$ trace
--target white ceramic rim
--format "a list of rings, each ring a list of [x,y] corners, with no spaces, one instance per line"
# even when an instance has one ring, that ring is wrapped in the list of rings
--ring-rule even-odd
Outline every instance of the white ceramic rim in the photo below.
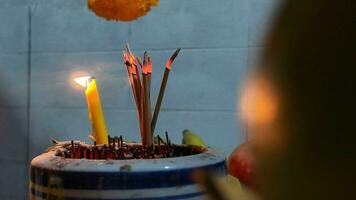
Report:
[[[31,162],[31,167],[36,167],[43,168],[51,170],[51,169],[59,171],[104,172],[118,172],[124,170],[128,167],[130,172],[140,172],[161,171],[168,170],[166,171],[174,170],[194,168],[198,168],[223,162],[225,162],[226,158],[223,152],[207,147],[205,152],[198,154],[187,156],[170,158],[156,159],[146,159],[124,160],[99,160],[77,159],[72,159],[68,158],[64,159],[56,155],[56,150],[49,151],[38,156],[34,158]]]

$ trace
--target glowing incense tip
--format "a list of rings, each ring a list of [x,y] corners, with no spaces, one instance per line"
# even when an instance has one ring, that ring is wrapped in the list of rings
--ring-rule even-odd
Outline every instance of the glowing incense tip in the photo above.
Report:
[[[124,63],[127,67],[130,74],[136,75],[137,73],[136,68],[135,70],[136,62],[135,58],[132,54],[125,52],[124,52],[122,57],[124,61]]]
[[[181,49],[182,48],[178,48],[172,55],[166,64],[166,70],[165,70],[161,84],[161,85],[157,99],[155,108],[151,123],[151,133],[154,133],[155,128],[157,120],[159,114],[162,101],[167,83],[169,74],[171,67],[172,64],[179,53]]]
[[[131,54],[130,57],[129,61],[131,65],[135,65],[136,63],[136,61],[134,55]]]
[[[74,79],[75,82],[79,85],[83,87],[87,88],[91,80],[95,78],[91,76],[82,76],[84,77],[79,77]]]
[[[144,53],[143,61],[143,65],[142,70],[143,74],[148,74],[149,72],[148,59],[148,55],[146,51]]]
[[[152,62],[151,57],[148,56],[148,73],[151,74],[152,74]]]
[[[146,75],[147,73],[148,75],[148,69],[147,65],[143,62],[142,61],[139,57],[135,58],[137,59],[137,61],[141,67],[142,71],[142,73]]]
[[[179,53],[181,49],[182,48],[178,48],[172,55],[168,61],[167,61],[166,65],[166,69],[169,70],[171,69],[171,66],[175,59]]]
[[[125,64],[128,65],[129,65],[129,58],[127,53],[123,52],[122,58],[123,58]]]
[[[136,57],[137,61],[141,67],[142,69],[143,65],[143,64],[142,60],[138,57]]]
[[[128,63],[132,65],[132,64],[136,64],[135,57],[131,51],[128,44],[126,44],[125,47],[126,52],[123,53],[123,58],[125,62],[125,64]]]

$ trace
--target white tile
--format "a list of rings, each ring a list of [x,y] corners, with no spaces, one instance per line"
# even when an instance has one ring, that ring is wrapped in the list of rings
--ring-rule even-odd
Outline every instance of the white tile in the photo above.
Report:
[[[28,10],[25,4],[18,1],[5,1],[0,7],[0,23],[2,27],[0,30],[0,53],[5,53],[23,52],[28,51]]]
[[[37,108],[31,109],[30,144],[29,156],[31,159],[35,156],[41,153],[51,145],[51,139],[62,140],[80,140],[88,142],[91,142],[88,136],[91,134],[91,126],[87,116],[87,109],[59,108]],[[126,140],[140,141],[140,137],[139,132],[136,111],[122,111],[115,109],[105,109],[104,113],[108,131],[111,136],[118,136],[122,135]]]
[[[27,106],[28,88],[28,56],[25,54],[0,54],[0,91],[1,95],[0,100],[0,106],[20,106],[22,107]]]
[[[86,99],[84,93],[84,89],[79,87],[74,83],[73,78],[83,75],[79,72],[85,72],[96,77],[103,107],[115,107],[126,108],[131,100],[131,91],[127,79],[127,72],[123,65],[121,58],[121,53],[116,53],[66,53],[44,54],[33,54],[32,59],[31,88],[31,106],[34,107],[48,106],[53,107],[80,107],[87,108]]]
[[[87,109],[50,109],[41,108],[37,109],[31,109],[30,120],[29,154],[30,159],[39,154],[43,152],[52,144],[51,141],[52,139],[59,140],[75,140],[80,139],[84,140],[89,141],[88,135],[90,135],[90,124],[88,120],[87,113]]]
[[[28,183],[27,179],[28,175],[27,165],[25,163],[21,162],[15,162],[0,160],[1,170],[2,174],[2,178],[0,180],[0,198],[4,200],[27,199],[28,199],[27,194]]]
[[[260,46],[264,45],[264,40],[273,22],[275,14],[277,13],[280,3],[281,5],[281,0],[249,0],[248,3],[248,38],[248,42],[249,46]]]
[[[236,107],[237,97],[240,92],[240,88],[246,74],[247,66],[247,48],[239,49],[221,49],[199,50],[182,49],[179,55],[173,65],[169,77],[162,105],[162,109],[195,110],[224,110],[235,111]],[[173,50],[167,51],[158,51],[148,52],[152,55],[153,61],[152,88],[152,107],[154,107],[160,86],[165,63],[168,58],[172,54]]]
[[[104,51],[121,49],[123,45],[128,41],[128,37],[129,25],[126,23],[107,21],[97,16],[87,8],[87,1],[85,0],[66,1],[60,0],[40,0],[33,12],[32,25],[33,34],[32,35],[33,50],[36,51],[46,52],[85,51]]]
[[[236,146],[243,142],[243,129],[240,122],[238,117],[235,113],[231,112],[217,112],[209,111],[205,112],[171,111],[164,111],[160,113],[157,123],[156,133],[164,134],[165,131],[167,131],[172,139],[175,143],[181,143],[182,139],[182,132],[184,129],[188,129],[202,137],[206,144],[214,148],[224,151],[226,155],[229,155]]]
[[[173,0],[167,1],[160,1],[159,5],[155,8],[146,16],[132,23],[132,33],[131,43],[133,48],[145,49],[146,48],[161,49],[182,47],[183,48],[228,47],[247,47],[247,32],[248,28],[247,11],[247,4],[248,0],[227,0],[223,1],[207,0],[193,0],[187,1]]]
[[[248,57],[248,71],[251,72],[252,72],[258,68],[260,63],[262,54],[264,49],[263,47],[251,47],[249,48]]]

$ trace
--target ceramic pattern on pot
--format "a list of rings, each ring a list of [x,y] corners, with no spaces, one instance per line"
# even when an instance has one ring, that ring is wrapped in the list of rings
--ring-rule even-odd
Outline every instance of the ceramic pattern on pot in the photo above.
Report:
[[[130,200],[134,199],[139,200],[172,199],[203,199],[204,193],[199,186],[194,183],[191,176],[195,170],[205,170],[220,174],[222,176],[226,175],[226,167],[225,156],[220,152],[208,148],[206,152],[190,156],[160,159],[134,160],[98,160],[76,159],[64,159],[55,155],[55,151],[50,151],[35,158],[31,163],[31,171],[30,196],[32,200],[47,199],[53,199],[74,200],[81,199]]]

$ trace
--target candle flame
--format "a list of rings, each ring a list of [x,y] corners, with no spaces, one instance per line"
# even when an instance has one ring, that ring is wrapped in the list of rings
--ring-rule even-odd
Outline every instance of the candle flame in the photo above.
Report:
[[[81,77],[78,77],[73,80],[79,85],[86,88],[89,84],[91,79],[93,79],[93,77],[91,76],[85,76]]]

